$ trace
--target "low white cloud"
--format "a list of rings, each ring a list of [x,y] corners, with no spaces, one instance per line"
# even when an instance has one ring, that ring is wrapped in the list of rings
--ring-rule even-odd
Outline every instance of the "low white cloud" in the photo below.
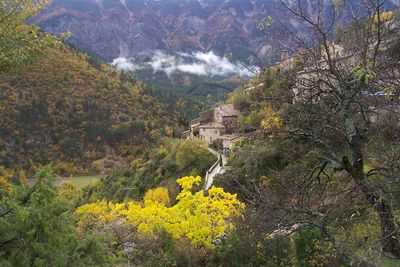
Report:
[[[178,53],[175,55],[167,54],[161,51],[156,51],[148,62],[137,62],[133,59],[123,58],[121,57],[113,60],[111,64],[122,70],[129,71],[133,71],[149,67],[153,69],[154,73],[159,72],[164,72],[169,76],[175,72],[182,72],[202,76],[220,76],[237,75],[251,77],[255,74],[247,68],[244,64],[238,64],[230,62],[227,58],[220,57],[213,52],[197,52],[189,54],[187,53]]]
[[[134,64],[130,59],[122,57],[121,57],[114,59],[111,63],[111,65],[121,70],[128,71],[135,71],[135,70],[143,68],[137,64]]]

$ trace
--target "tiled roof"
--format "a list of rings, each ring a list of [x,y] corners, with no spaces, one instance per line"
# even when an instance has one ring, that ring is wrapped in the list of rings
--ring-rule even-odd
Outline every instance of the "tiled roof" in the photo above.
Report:
[[[240,139],[244,138],[244,134],[242,133],[232,133],[234,134],[230,134],[222,135],[220,136],[219,139],[231,141],[238,139]]]
[[[225,128],[225,127],[222,123],[216,122],[212,122],[210,123],[204,124],[199,126],[199,128],[203,128],[201,129],[208,128]]]
[[[194,119],[190,121],[190,125],[199,124],[200,122],[200,118],[195,118],[197,119]]]
[[[239,111],[235,109],[233,104],[227,104],[219,106],[214,109],[215,114],[223,117],[230,116],[239,116],[240,112]]]

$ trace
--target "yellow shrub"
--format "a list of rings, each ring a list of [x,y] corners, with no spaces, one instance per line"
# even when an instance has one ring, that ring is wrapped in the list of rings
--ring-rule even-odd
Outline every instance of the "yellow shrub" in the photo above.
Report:
[[[13,177],[14,173],[12,170],[8,169],[7,170],[4,166],[0,166],[0,188],[2,188],[7,191],[11,191],[13,187],[13,185],[11,184],[9,179]]]
[[[11,183],[4,177],[0,177],[0,188],[4,188],[4,190],[8,191],[12,190],[13,187]]]
[[[261,123],[261,128],[265,130],[269,130],[281,128],[283,125],[283,121],[280,115],[269,106],[265,104],[262,108],[260,112],[261,118],[262,116]]]
[[[130,202],[126,204],[116,204],[108,203],[104,200],[98,203],[89,204],[79,207],[76,212],[81,214],[80,225],[85,224],[86,221],[98,221],[102,223],[108,223],[117,221],[122,222],[134,227],[141,233],[150,237],[154,237],[159,230],[163,229],[177,239],[187,238],[193,244],[211,249],[214,248],[213,240],[234,227],[232,220],[235,216],[240,216],[245,205],[237,200],[237,196],[224,192],[223,188],[212,187],[205,196],[203,190],[193,193],[191,191],[194,185],[200,183],[202,178],[189,176],[176,180],[182,189],[180,193],[177,197],[178,203],[171,207],[166,207],[165,204],[168,191],[164,188],[158,188],[147,192],[143,203]]]
[[[100,161],[97,160],[92,162],[92,167],[97,173],[101,172],[101,165]]]
[[[145,195],[144,197],[144,201],[145,203],[150,202],[157,202],[165,206],[167,206],[170,202],[169,194],[168,189],[163,187],[158,187],[160,188],[152,189],[148,190]]]
[[[21,169],[20,171],[19,169],[18,176],[19,180],[21,184],[26,185],[27,183],[27,177],[25,171]]]

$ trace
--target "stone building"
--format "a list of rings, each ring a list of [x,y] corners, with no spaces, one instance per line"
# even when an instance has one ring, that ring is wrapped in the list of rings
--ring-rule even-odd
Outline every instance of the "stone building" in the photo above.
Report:
[[[223,135],[233,133],[238,130],[238,119],[240,112],[234,108],[233,104],[224,104],[200,113],[198,118],[191,121],[189,127],[190,129],[182,134],[182,139],[195,138],[200,139],[206,141],[207,143],[211,143],[216,140],[220,139],[219,137]]]
[[[222,140],[223,149],[223,153],[224,155],[228,155],[233,149],[235,145],[236,144],[241,141],[247,138],[246,137],[243,133],[234,133],[232,134],[228,134],[220,136],[220,140]]]
[[[211,143],[214,141],[219,139],[219,137],[225,133],[226,129],[224,125],[218,122],[212,122],[199,126],[199,139],[203,140],[209,143]]]

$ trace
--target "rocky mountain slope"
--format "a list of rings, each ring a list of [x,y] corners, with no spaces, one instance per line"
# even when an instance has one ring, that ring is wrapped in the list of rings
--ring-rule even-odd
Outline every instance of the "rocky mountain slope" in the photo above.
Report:
[[[242,83],[224,83],[226,77],[239,76],[243,79],[234,78],[233,80],[245,80],[252,75],[241,65],[225,61],[222,57],[228,53],[232,55],[233,59],[248,63],[249,56],[254,58],[253,64],[261,65],[277,62],[281,47],[289,44],[278,44],[268,38],[259,28],[259,23],[269,15],[275,23],[283,23],[297,31],[303,31],[306,27],[297,21],[287,20],[287,9],[283,7],[283,1],[294,2],[290,0],[53,0],[50,6],[36,17],[33,22],[39,24],[43,30],[59,35],[63,32],[72,32],[70,43],[77,47],[110,63],[114,62],[117,68],[134,71],[139,78],[162,88],[172,88],[176,91],[192,96],[198,96],[203,100],[210,99],[214,102],[221,100],[234,88]],[[312,12],[320,0],[302,0],[305,12]],[[349,2],[357,11],[360,0],[350,0]],[[332,8],[329,1],[324,1],[325,9]],[[393,5],[397,0],[387,1]]]
[[[109,61],[119,57],[134,58],[143,61],[152,56],[155,50],[162,50],[170,53],[179,52],[214,51],[217,55],[222,56],[227,53],[232,53],[236,58],[243,59],[253,56],[260,60],[270,58],[275,54],[266,37],[258,28],[259,21],[270,15],[273,19],[284,21],[285,11],[282,7],[282,0],[53,0],[51,5],[33,21],[40,25],[46,31],[56,34],[67,32],[72,32],[71,42],[78,47],[95,54]],[[302,0],[305,10],[311,11],[315,4],[316,0]],[[350,0],[350,4],[357,6],[358,0]],[[390,0],[387,4],[397,4],[398,0]],[[287,21],[294,26],[298,27],[294,21]]]
[[[71,42],[77,46],[100,56],[109,61],[118,57],[133,57],[144,60],[155,50],[163,50],[169,52],[215,51],[220,56],[230,52],[242,59],[252,55],[263,59],[271,54],[271,49],[267,44],[264,36],[257,28],[257,24],[265,15],[265,11],[275,15],[276,4],[274,1],[244,0],[129,0],[54,0],[52,4],[33,21],[42,26],[44,30],[57,34],[68,31],[72,33]]]

